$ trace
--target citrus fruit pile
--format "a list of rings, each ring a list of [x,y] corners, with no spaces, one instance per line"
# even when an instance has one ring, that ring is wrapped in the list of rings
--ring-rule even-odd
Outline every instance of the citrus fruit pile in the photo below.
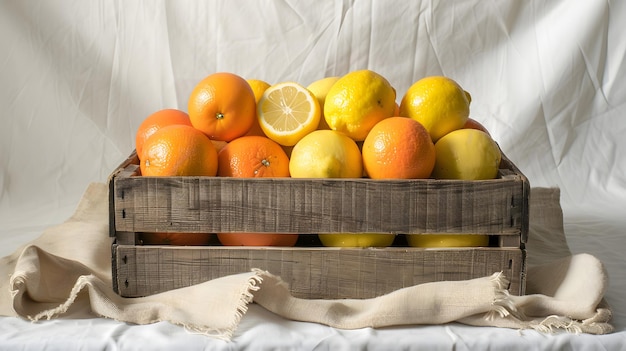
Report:
[[[396,91],[382,75],[370,70],[357,70],[338,77],[325,77],[307,86],[291,81],[270,84],[261,80],[244,78],[236,74],[225,72],[211,74],[199,82],[190,94],[186,112],[175,109],[160,110],[149,116],[142,123],[136,132],[136,148],[142,176],[195,176],[329,178],[413,179],[426,178],[474,180],[497,178],[501,156],[499,147],[480,123],[469,117],[471,96],[452,79],[441,76],[425,77],[415,82],[405,93],[398,105]],[[293,246],[299,234],[220,233],[216,236],[223,245],[270,245]],[[372,233],[319,234],[321,242],[327,246],[389,246],[393,242],[394,234]],[[435,235],[408,235],[410,246],[444,246],[446,237]],[[464,242],[452,234],[454,246],[463,246]],[[474,239],[469,245],[487,245]],[[472,235],[473,239],[486,236]]]

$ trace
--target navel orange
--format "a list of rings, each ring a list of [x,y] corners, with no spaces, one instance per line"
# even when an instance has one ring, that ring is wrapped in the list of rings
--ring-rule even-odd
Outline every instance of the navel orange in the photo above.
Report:
[[[490,134],[486,127],[482,124],[476,120],[472,118],[468,118],[464,126],[463,125],[463,129],[476,129],[484,132],[490,135]]]
[[[435,147],[427,130],[418,122],[412,119],[404,117],[391,117],[381,121],[374,126],[364,141],[362,149],[363,163],[366,174],[372,179],[396,178],[400,179],[423,178],[429,178],[435,163]]]
[[[223,147],[218,154],[218,176],[243,177],[289,177],[289,158],[281,146],[269,138],[261,136],[243,136],[232,141]]]
[[[188,246],[196,246],[209,245],[214,234],[210,233],[178,233],[156,232],[154,233],[141,233],[139,237],[143,245],[165,245]]]
[[[171,125],[160,129],[147,139],[143,147],[140,166],[142,176],[215,176],[217,172],[217,152],[213,143],[201,132],[193,127],[185,125]]]
[[[290,247],[295,245],[299,235],[297,234],[262,233],[218,233],[217,236],[222,245],[229,246],[279,246]]]
[[[221,72],[209,75],[197,84],[191,93],[188,103],[188,113],[193,126],[207,135],[210,139],[228,141],[244,135],[250,130],[256,117],[256,104],[253,91],[247,81],[238,75],[226,72]]]
[[[157,111],[145,118],[137,129],[135,140],[135,144],[136,152],[139,157],[142,153],[143,145],[148,138],[158,130],[166,126],[177,124],[181,124],[191,126],[191,123],[188,114],[177,109],[163,109],[158,111]]]

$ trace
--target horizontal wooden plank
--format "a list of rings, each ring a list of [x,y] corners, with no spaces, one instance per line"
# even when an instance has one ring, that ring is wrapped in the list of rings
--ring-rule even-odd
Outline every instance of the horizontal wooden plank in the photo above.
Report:
[[[510,280],[509,291],[517,296],[524,293],[525,281],[525,251],[520,249],[483,248],[447,249],[392,248],[372,249],[320,248],[287,248],[201,247],[113,245],[114,287],[121,296],[130,297],[145,296],[195,284],[228,275],[249,271],[253,268],[263,269],[280,276],[288,283],[294,296],[305,298],[371,298],[405,287],[432,281],[461,280],[489,275],[502,270]]]
[[[115,177],[112,198],[112,222],[116,231],[139,232],[245,232],[310,233],[359,232],[390,233],[476,233],[525,236],[527,229],[527,193],[524,179],[516,174],[497,179],[481,181],[427,180],[316,179],[267,178],[173,177]]]

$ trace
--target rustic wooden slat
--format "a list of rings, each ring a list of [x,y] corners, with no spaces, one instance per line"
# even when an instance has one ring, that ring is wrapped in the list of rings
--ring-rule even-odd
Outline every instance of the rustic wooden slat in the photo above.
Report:
[[[134,245],[138,244],[139,240],[138,237],[139,237],[138,233],[134,232],[122,232],[118,231],[116,234],[116,243],[122,245]]]
[[[108,180],[109,188],[109,221],[110,225],[109,232],[109,236],[114,237],[116,236],[116,227],[115,223],[116,217],[115,205],[117,198],[117,194],[115,190],[115,178],[124,178],[137,175],[139,171],[139,160],[135,151],[133,151],[129,157],[120,164],[116,170],[110,175]]]
[[[115,245],[116,284],[120,296],[133,297],[144,296],[199,283],[223,276],[249,271],[253,268],[264,269],[282,277],[289,285],[294,296],[305,298],[371,298],[405,287],[432,281],[461,280],[485,276],[502,270],[511,281],[509,289],[512,294],[519,295],[524,293],[525,267],[525,251],[518,249],[484,248],[450,249],[386,248],[382,249],[293,248],[193,247]]]
[[[498,240],[497,246],[500,247],[518,248],[522,245],[520,236],[513,236],[510,235],[506,236],[500,236],[497,238]]]
[[[443,180],[399,180],[377,181],[366,179],[315,179],[267,178],[253,179],[206,177],[115,177],[114,182],[114,221],[117,231],[153,232],[158,231],[181,232],[227,232],[316,233],[354,232],[429,233],[478,233],[508,235],[518,235],[527,230],[523,216],[527,215],[524,182],[517,177],[471,182]]]

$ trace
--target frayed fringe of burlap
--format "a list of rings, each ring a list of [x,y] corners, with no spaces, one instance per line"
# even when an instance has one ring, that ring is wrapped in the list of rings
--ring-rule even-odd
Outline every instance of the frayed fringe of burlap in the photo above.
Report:
[[[492,304],[492,309],[486,313],[484,318],[488,321],[492,321],[499,317],[500,318],[505,318],[509,316],[512,316],[518,319],[524,319],[523,314],[518,310],[513,302],[507,289],[509,282],[503,272],[496,272],[489,278],[495,290],[495,295]]]
[[[238,303],[232,323],[227,328],[221,329],[217,329],[204,326],[193,325],[175,321],[168,322],[184,327],[186,331],[192,334],[200,334],[223,340],[230,340],[244,315],[248,311],[248,306],[253,300],[253,293],[260,289],[260,284],[262,283],[264,271],[258,270],[254,270],[254,275],[250,277],[240,293],[240,299]],[[32,322],[36,322],[44,319],[49,320],[56,316],[62,315],[67,312],[78,296],[88,285],[93,285],[95,276],[91,275],[85,275],[78,278],[67,299],[61,304],[53,308],[42,311],[35,315],[29,315],[25,317]],[[10,279],[11,295],[14,299],[23,289],[26,277],[22,274],[15,274]],[[147,323],[154,323],[159,322],[162,320],[152,320]],[[102,317],[107,318],[112,318],[109,316],[103,315],[96,313]]]
[[[254,292],[259,290],[263,280],[263,276],[266,272],[259,269],[251,269],[255,274],[248,279],[248,283],[241,292],[240,299],[236,309],[235,316],[231,324],[228,328],[219,330],[191,325],[181,324],[185,329],[188,332],[192,334],[198,334],[212,337],[218,339],[229,341],[231,340],[235,331],[239,325],[243,316],[247,313],[249,304],[253,303],[254,296]]]
[[[614,332],[614,327],[606,321],[611,320],[611,311],[605,308],[601,308],[596,311],[596,315],[591,318],[583,320],[578,320],[563,316],[553,315],[547,317],[540,321],[535,321],[528,323],[528,329],[532,329],[540,332],[552,334],[562,330],[566,331],[568,333],[577,334],[586,333],[599,335]]]
[[[80,276],[70,293],[70,295],[64,303],[54,308],[43,311],[33,316],[27,314],[26,318],[33,322],[45,319],[49,320],[55,316],[65,313],[74,302],[79,293],[88,282],[90,276]],[[13,300],[15,300],[16,296],[21,292],[25,284],[26,276],[23,274],[15,274],[10,278],[9,285],[11,290],[10,293]]]
[[[503,272],[497,272],[492,275],[490,279],[495,289],[495,296],[492,303],[492,309],[485,314],[485,320],[492,322],[499,318],[514,320],[520,327],[520,331],[529,329],[548,334],[552,334],[562,331],[574,334],[588,333],[595,334],[604,334],[612,332],[614,327],[606,322],[611,319],[611,310],[608,308],[598,308],[595,316],[582,321],[573,319],[565,316],[551,315],[539,320],[530,319],[520,311],[516,307],[506,287],[509,285],[509,280],[504,276]]]

